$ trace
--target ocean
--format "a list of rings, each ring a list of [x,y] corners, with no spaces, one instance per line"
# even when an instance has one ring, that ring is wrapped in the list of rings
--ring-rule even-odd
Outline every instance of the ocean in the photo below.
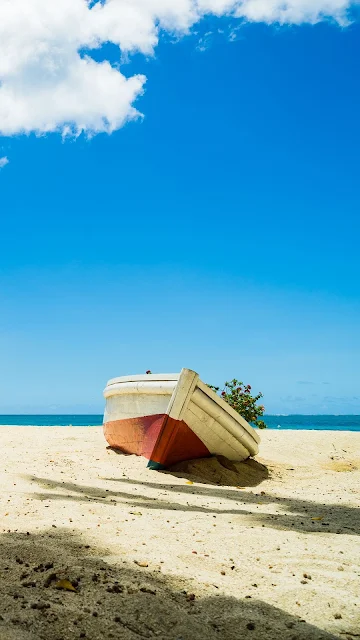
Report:
[[[350,431],[360,431],[360,415],[265,415],[264,420],[268,428],[273,429],[317,430]]]
[[[264,419],[269,429],[321,430],[346,431],[360,431],[360,415],[266,415]],[[103,417],[101,414],[89,415],[0,415],[0,425],[49,426],[97,426],[102,424]]]

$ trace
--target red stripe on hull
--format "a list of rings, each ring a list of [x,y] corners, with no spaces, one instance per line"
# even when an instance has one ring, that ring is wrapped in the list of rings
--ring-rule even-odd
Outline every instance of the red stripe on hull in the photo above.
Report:
[[[164,466],[168,466],[184,460],[207,457],[211,454],[208,449],[184,421],[176,420],[167,416],[157,443],[151,456],[151,460]]]
[[[108,422],[104,424],[104,434],[107,441],[111,447],[121,450],[125,453],[143,456],[150,459],[154,446],[157,441],[167,414],[157,414],[155,415],[125,419]]]
[[[110,446],[126,453],[140,455],[165,467],[185,460],[210,456],[209,450],[184,421],[175,420],[164,414],[126,419],[104,423],[104,435]]]

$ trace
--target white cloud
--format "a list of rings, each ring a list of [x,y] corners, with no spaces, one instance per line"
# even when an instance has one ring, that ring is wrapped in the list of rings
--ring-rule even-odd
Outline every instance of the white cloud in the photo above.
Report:
[[[0,157],[0,169],[1,169],[6,166],[9,162],[8,158],[5,155],[4,157]]]
[[[300,24],[306,22],[313,24],[327,17],[331,17],[341,24],[348,23],[347,12],[351,3],[349,0],[290,0],[286,2],[282,2],[278,0],[245,0],[239,4],[236,10],[237,17],[244,17],[251,21],[256,21],[270,23],[277,22],[281,24]]]
[[[119,54],[138,51],[146,55],[154,53],[161,30],[184,35],[206,14],[223,15],[228,14],[244,20],[271,23],[314,23],[327,17],[345,25],[351,0],[104,0],[96,3],[86,0],[0,0],[0,134],[9,136],[21,133],[58,131],[64,134],[111,132],[130,120],[140,116],[133,104],[144,89],[145,77],[139,74],[127,79],[119,69],[111,66],[109,62],[97,63],[89,56],[80,55],[82,50],[100,47],[103,43],[111,42],[119,47]]]

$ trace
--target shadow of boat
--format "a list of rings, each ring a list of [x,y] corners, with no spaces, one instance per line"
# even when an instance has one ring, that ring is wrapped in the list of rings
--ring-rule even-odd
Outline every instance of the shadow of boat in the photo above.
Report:
[[[161,472],[162,473],[188,479],[189,481],[220,486],[249,487],[253,487],[257,486],[269,478],[269,472],[266,466],[251,458],[241,462],[232,461],[221,455],[191,460],[178,463]]]

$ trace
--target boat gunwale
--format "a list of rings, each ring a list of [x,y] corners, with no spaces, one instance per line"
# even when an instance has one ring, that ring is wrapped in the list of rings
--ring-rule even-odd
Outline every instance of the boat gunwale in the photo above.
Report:
[[[164,382],[162,381],[176,382],[179,380],[180,374],[168,373],[170,374],[144,374],[124,376],[113,378],[108,381],[106,385],[106,388],[115,384],[119,384],[127,382],[140,382],[144,381],[153,382]]]
[[[114,396],[129,395],[142,395],[165,396],[172,397],[176,388],[177,381],[153,381],[144,385],[143,381],[134,381],[132,382],[118,383],[105,387],[103,394],[106,399]]]

